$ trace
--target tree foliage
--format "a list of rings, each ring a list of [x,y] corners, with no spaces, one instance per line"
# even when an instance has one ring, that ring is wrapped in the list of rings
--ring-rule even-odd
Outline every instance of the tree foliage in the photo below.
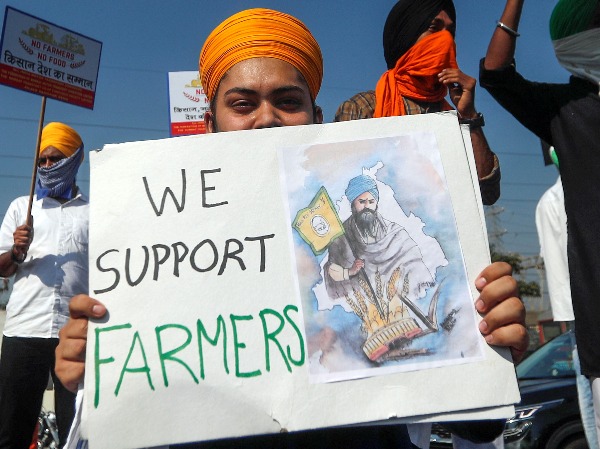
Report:
[[[514,274],[520,274],[523,269],[522,258],[521,254],[515,253],[504,253],[497,251],[492,244],[490,248],[492,262],[505,262],[512,266]]]
[[[492,262],[496,262],[500,261],[505,262],[512,266],[514,274],[520,274],[524,269],[522,256],[517,253],[504,253],[496,250],[492,244],[490,247],[491,258]],[[520,295],[530,297],[541,297],[541,289],[539,284],[534,281],[528,282],[521,279],[517,281],[519,287]]]
[[[521,297],[541,297],[541,289],[539,284],[535,281],[527,282],[522,280],[518,280],[517,282],[519,289]]]

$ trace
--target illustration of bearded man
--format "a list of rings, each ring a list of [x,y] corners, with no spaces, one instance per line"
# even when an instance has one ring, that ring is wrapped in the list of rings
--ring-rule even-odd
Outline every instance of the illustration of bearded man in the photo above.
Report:
[[[343,224],[345,234],[335,239],[329,247],[328,259],[324,267],[325,283],[328,295],[333,299],[345,299],[355,312],[363,321],[363,328],[371,336],[385,328],[396,327],[390,340],[409,339],[422,332],[419,326],[411,316],[411,311],[433,331],[431,324],[416,305],[418,299],[425,296],[427,289],[435,285],[435,277],[425,265],[420,248],[403,227],[386,219],[378,212],[379,193],[375,179],[365,175],[360,175],[350,180],[345,193],[351,205],[351,215]],[[366,353],[372,360],[388,350],[388,344],[374,349],[375,355],[365,348]]]

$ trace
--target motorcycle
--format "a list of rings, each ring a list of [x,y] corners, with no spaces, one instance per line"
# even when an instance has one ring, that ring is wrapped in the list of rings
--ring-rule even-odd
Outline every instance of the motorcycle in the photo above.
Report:
[[[38,418],[37,445],[37,449],[58,449],[59,445],[59,439],[55,413],[51,411],[46,411],[43,407]]]

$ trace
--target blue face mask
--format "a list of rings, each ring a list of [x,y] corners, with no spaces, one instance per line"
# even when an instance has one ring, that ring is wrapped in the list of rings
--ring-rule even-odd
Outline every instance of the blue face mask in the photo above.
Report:
[[[82,160],[83,144],[72,156],[59,161],[49,167],[38,167],[37,171],[36,194],[38,199],[46,197],[70,199],[72,195],[72,190],[75,184],[75,178]]]

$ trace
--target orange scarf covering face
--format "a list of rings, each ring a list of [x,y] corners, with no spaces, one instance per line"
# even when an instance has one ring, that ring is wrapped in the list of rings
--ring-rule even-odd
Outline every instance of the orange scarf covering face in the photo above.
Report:
[[[458,68],[456,61],[456,48],[454,40],[450,32],[443,30],[427,36],[417,43],[402,56],[398,60],[394,68],[385,72],[377,83],[376,90],[376,105],[374,117],[385,117],[406,115],[403,97],[426,102],[444,102],[443,110],[449,110],[453,109],[445,100],[448,91],[447,87],[438,81],[438,75],[444,68]]]

